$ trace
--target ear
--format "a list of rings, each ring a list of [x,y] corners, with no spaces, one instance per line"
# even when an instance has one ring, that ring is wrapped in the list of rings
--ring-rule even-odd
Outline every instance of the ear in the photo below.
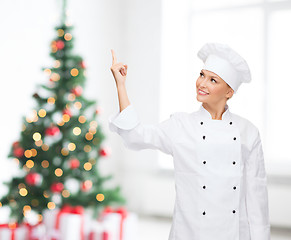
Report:
[[[230,86],[229,88],[226,96],[227,98],[228,99],[229,99],[233,96],[234,92],[234,91]]]

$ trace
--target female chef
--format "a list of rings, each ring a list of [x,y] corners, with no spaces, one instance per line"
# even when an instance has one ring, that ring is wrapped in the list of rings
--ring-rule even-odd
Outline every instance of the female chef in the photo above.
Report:
[[[139,120],[138,113],[128,99],[125,83],[128,66],[117,62],[115,54],[112,49],[112,63],[111,70],[117,86],[120,111],[109,116],[109,129],[121,136],[126,147],[133,150],[150,149],[157,149],[173,156],[176,196],[173,215],[173,220],[168,240],[270,240],[270,232],[267,183],[262,145],[258,128],[248,120],[230,111],[227,101],[238,89],[241,83],[247,83],[251,81],[251,75],[247,62],[236,52],[227,45],[218,43],[206,43],[199,51],[197,55],[205,63],[196,82],[197,100],[202,103],[198,110],[190,113],[182,112],[174,112],[168,119],[156,124],[144,124]]]

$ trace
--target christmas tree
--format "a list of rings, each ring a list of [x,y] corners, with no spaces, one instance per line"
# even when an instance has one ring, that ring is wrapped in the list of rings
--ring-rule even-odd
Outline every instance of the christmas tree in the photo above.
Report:
[[[36,92],[33,96],[36,101],[36,106],[32,115],[23,118],[22,130],[19,139],[13,143],[8,157],[17,162],[20,170],[19,175],[7,182],[8,192],[0,201],[0,205],[10,206],[11,212],[11,220],[21,223],[29,211],[37,212],[41,221],[44,209],[60,208],[66,204],[74,206],[79,205],[93,209],[96,215],[102,207],[114,204],[124,204],[125,200],[121,195],[119,186],[112,189],[106,189],[104,185],[112,176],[101,176],[98,170],[98,160],[108,155],[108,150],[102,146],[102,141],[106,138],[97,119],[100,112],[97,107],[96,101],[86,99],[82,94],[86,78],[86,68],[82,57],[73,54],[73,43],[72,26],[66,22],[66,0],[63,5],[61,24],[56,27],[56,37],[51,43],[51,56],[54,60],[53,67],[43,69],[49,76],[48,84],[40,84],[39,88],[43,94]]]

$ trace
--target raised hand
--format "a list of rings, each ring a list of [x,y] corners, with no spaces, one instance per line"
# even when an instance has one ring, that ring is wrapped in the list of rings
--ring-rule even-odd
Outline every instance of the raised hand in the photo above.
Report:
[[[122,63],[117,63],[117,61],[115,53],[113,49],[111,49],[112,57],[112,65],[110,69],[115,79],[116,84],[124,84],[126,79],[127,71],[128,66],[125,63],[125,65]]]

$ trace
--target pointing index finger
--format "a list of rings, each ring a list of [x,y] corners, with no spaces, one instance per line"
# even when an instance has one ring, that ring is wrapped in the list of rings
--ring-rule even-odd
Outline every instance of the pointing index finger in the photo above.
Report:
[[[116,62],[116,58],[115,53],[113,49],[111,49],[112,57],[112,64],[113,66]]]

